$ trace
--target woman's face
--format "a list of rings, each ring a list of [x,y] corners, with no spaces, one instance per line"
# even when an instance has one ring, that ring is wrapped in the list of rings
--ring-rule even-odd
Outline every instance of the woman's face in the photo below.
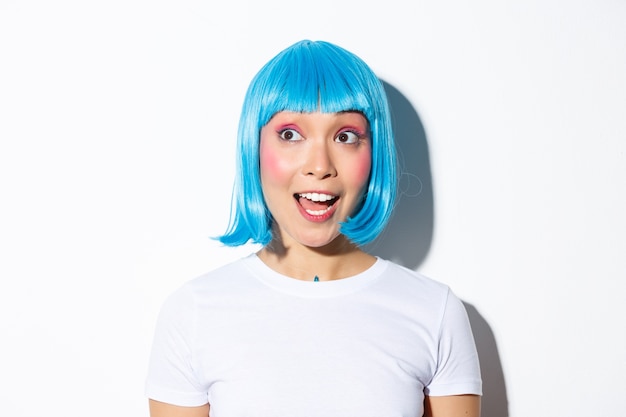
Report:
[[[327,113],[313,113],[279,112],[261,129],[260,148],[260,167],[262,188],[266,203],[273,217],[276,229],[287,248],[295,243],[311,247],[321,247],[330,243],[339,235],[340,223],[353,213],[360,203],[369,177],[371,165],[371,142],[368,120],[359,112]]]

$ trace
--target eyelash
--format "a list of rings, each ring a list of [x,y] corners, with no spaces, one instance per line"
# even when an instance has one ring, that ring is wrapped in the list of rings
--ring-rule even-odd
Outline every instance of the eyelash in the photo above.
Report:
[[[338,133],[335,139],[336,142],[344,144],[355,144],[359,143],[362,139],[363,135],[356,131],[352,130],[346,130]],[[341,135],[345,135],[346,134],[351,134],[355,136],[354,140],[352,142],[344,141],[339,141],[338,139]]]
[[[290,128],[286,128],[278,131],[278,134],[281,139],[288,142],[292,141],[296,141],[292,138],[287,138],[286,139],[285,134],[289,132],[294,132],[298,137],[303,138],[303,137],[296,129]]]
[[[358,144],[363,137],[362,133],[352,130],[346,130],[338,132],[334,139],[335,142],[343,144]],[[302,139],[294,139],[293,136],[288,138],[284,136],[289,132],[293,132],[295,137],[304,138],[296,129],[290,128],[285,128],[277,132],[280,138],[285,141],[289,142],[298,140]],[[339,141],[339,137],[347,134],[351,134],[355,136],[351,142],[349,137],[347,141]]]

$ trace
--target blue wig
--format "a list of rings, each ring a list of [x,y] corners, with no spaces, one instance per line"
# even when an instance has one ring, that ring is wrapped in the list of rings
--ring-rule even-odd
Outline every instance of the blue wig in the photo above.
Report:
[[[233,192],[230,223],[226,233],[218,238],[223,243],[230,246],[236,246],[251,242],[265,245],[272,239],[272,217],[264,200],[260,178],[259,146],[261,130],[275,114],[282,111],[335,113],[345,111],[360,111],[369,121],[372,147],[372,161],[369,181],[362,205],[341,226],[341,233],[359,246],[373,241],[384,228],[390,217],[394,206],[397,187],[396,153],[387,98],[382,84],[367,64],[349,51],[327,42],[305,40],[297,43],[282,51],[265,65],[252,80],[245,97],[238,132],[236,177]]]

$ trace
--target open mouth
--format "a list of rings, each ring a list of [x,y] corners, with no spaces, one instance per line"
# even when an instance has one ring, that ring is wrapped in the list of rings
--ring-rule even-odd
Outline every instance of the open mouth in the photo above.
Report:
[[[314,193],[302,193],[294,194],[294,197],[307,213],[313,216],[321,216],[328,212],[339,198],[338,196],[322,193],[312,192]]]

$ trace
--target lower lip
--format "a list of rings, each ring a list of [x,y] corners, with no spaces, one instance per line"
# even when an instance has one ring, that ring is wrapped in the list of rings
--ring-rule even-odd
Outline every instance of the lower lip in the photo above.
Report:
[[[336,202],[324,213],[320,215],[315,215],[308,213],[296,200],[296,204],[302,216],[307,220],[313,222],[319,223],[324,222],[331,218],[336,210],[337,202]]]

